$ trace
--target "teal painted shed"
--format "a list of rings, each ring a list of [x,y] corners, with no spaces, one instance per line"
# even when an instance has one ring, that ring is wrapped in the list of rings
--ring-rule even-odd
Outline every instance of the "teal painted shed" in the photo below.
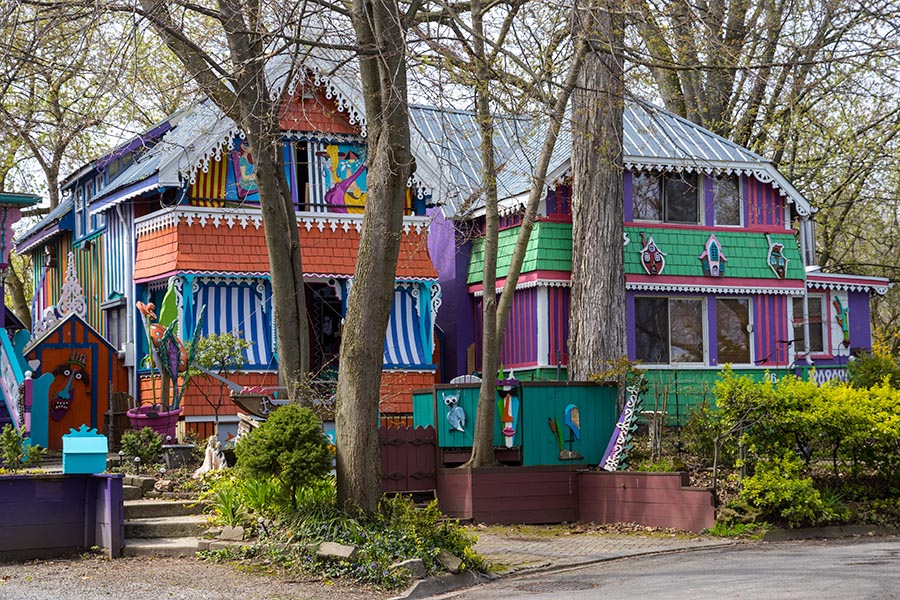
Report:
[[[507,391],[499,390],[495,398],[494,443],[498,460],[504,464],[528,466],[567,465],[595,465],[599,463],[614,428],[617,416],[617,387],[589,382],[519,382],[517,402],[503,403]],[[471,450],[479,392],[479,384],[437,385],[431,390],[418,390],[413,393],[413,421],[415,427],[433,426],[437,434],[437,443],[444,467],[464,462]],[[503,435],[506,427],[513,431],[513,435]]]

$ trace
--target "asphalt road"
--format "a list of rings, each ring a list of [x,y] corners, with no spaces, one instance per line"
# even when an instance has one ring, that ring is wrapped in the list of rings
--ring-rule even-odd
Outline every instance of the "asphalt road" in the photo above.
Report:
[[[754,599],[779,600],[798,599],[829,600],[883,600],[900,598],[900,539],[894,538],[852,541],[840,540],[765,544],[635,558],[597,564],[552,574],[547,573],[499,581],[441,596],[458,600],[503,599],[543,600],[548,599],[596,600],[630,598],[645,600],[687,599],[691,600]]]

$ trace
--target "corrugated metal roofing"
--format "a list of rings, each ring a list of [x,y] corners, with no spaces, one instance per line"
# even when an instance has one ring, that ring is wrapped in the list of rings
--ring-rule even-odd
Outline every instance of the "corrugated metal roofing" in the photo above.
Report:
[[[624,163],[626,168],[639,169],[680,170],[753,174],[765,181],[769,181],[794,203],[801,214],[809,214],[811,208],[805,198],[764,158],[695,124],[658,107],[639,101],[626,102],[624,113],[623,134]],[[528,135],[516,138],[519,143],[498,145],[499,164],[504,165],[498,176],[498,197],[502,200],[527,193],[530,188],[533,169],[545,137],[546,124],[532,126]],[[472,182],[459,193],[463,199],[479,192],[481,160],[476,153],[462,158],[447,157],[443,162],[444,167],[458,172],[452,177],[458,185]],[[477,144],[479,138],[474,113],[455,110],[452,130],[447,132],[431,127],[423,128],[425,145],[441,147],[456,136],[456,130],[468,129],[472,143]],[[548,170],[548,181],[568,171],[573,136],[568,118],[556,143]],[[479,205],[464,206],[451,196],[443,199],[447,216],[460,214]],[[416,113],[412,116],[414,123],[420,114]],[[519,121],[521,129],[528,127]],[[501,126],[494,131],[504,131]]]

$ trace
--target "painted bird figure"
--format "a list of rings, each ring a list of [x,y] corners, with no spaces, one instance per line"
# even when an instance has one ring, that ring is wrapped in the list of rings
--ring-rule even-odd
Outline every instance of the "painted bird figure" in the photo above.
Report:
[[[564,422],[571,431],[575,440],[580,440],[580,413],[578,407],[573,404],[569,404],[565,410],[565,417]]]
[[[446,418],[452,430],[463,432],[466,420],[466,416],[463,408],[459,404],[459,396],[450,395],[445,397],[444,400],[445,405],[449,408]]]

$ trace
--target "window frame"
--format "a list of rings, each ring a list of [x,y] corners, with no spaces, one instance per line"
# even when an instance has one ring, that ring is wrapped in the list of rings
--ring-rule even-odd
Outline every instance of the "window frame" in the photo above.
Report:
[[[713,225],[717,227],[742,228],[745,220],[744,209],[743,184],[743,178],[737,175],[713,175],[708,177],[711,182],[712,186]],[[716,210],[718,206],[717,195],[717,183],[721,181],[734,181],[735,183],[738,206],[738,223],[719,223],[717,219],[717,214]]]
[[[820,313],[818,327],[821,337],[821,350],[810,347],[809,352],[811,356],[832,356],[829,340],[829,332],[827,328],[830,324],[828,313],[827,293],[807,293],[807,307],[812,307],[814,301],[818,301]],[[809,321],[810,332],[815,324],[809,315],[802,315],[802,305],[803,297],[793,297],[792,304],[792,329],[794,344],[794,355],[805,354],[806,348],[805,332],[803,326],[805,316]],[[801,313],[798,318],[794,305],[795,301],[800,303]]]
[[[753,318],[753,297],[749,296],[715,296],[716,308],[716,355],[718,365],[731,364],[740,366],[755,365],[756,356],[754,338],[754,334],[755,326]],[[747,325],[745,329],[748,343],[748,360],[744,362],[723,361],[719,353],[720,343],[720,332],[721,330],[719,321],[720,317],[719,302],[736,301],[740,301],[744,299],[747,303]]]
[[[697,173],[676,172],[672,173],[660,173],[652,171],[642,170],[632,172],[631,200],[632,212],[632,217],[635,222],[662,223],[680,225],[702,225],[705,208],[704,187],[701,183],[702,177]],[[670,190],[668,184],[674,181],[683,181],[689,184],[693,178],[695,218],[693,221],[682,221],[669,219],[670,203]],[[655,181],[659,211],[659,218],[638,217],[637,208],[635,201],[636,178],[652,177]]]
[[[709,353],[710,347],[709,340],[708,305],[706,296],[699,295],[671,296],[639,295],[634,297],[635,307],[634,313],[635,343],[635,359],[639,360],[646,365],[656,367],[691,368],[708,366],[709,362]],[[637,338],[637,331],[638,327],[637,318],[638,313],[637,303],[644,299],[659,300],[666,300],[667,329],[665,343],[666,341],[667,362],[649,362],[638,355]],[[672,301],[692,301],[699,302],[700,310],[701,340],[701,356],[699,361],[673,361],[672,342]]]

